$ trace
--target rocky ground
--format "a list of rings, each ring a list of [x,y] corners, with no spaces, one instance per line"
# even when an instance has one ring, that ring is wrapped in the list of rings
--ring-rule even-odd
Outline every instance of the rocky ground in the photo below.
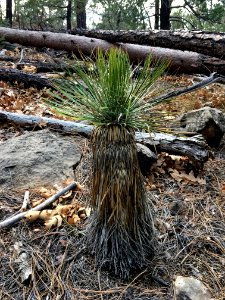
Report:
[[[212,149],[214,156],[205,163],[195,180],[191,177],[171,176],[171,169],[189,175],[190,171],[187,158],[174,156],[163,153],[158,154],[158,160],[146,178],[146,188],[153,203],[155,214],[155,223],[159,244],[158,253],[147,268],[133,275],[129,281],[123,281],[104,270],[97,272],[93,259],[85,251],[82,241],[85,228],[85,219],[73,226],[63,219],[62,225],[46,230],[42,220],[31,222],[23,219],[10,227],[0,230],[0,299],[47,299],[114,299],[157,300],[176,299],[175,293],[180,287],[181,276],[197,279],[205,286],[198,286],[198,296],[187,294],[187,286],[177,299],[209,299],[222,300],[225,296],[225,255],[225,229],[224,222],[225,212],[224,208],[225,192],[225,140],[223,139],[218,149]],[[89,141],[80,135],[70,136],[44,129],[37,131],[5,124],[0,128],[0,164],[1,168],[0,181],[0,221],[13,215],[21,209],[25,191],[29,190],[31,201],[37,201],[47,198],[75,178],[83,187],[82,191],[76,190],[59,200],[64,204],[78,203],[87,209],[90,196],[91,152]],[[48,115],[54,116],[43,104],[41,97],[46,91],[39,91],[33,88],[25,89],[21,86],[0,82],[1,92],[1,109],[29,114]],[[207,104],[225,111],[224,85],[214,84],[194,93],[178,97],[175,101],[160,107],[170,116],[175,116],[192,109],[201,107]],[[168,86],[186,86],[191,84],[193,77],[189,76],[178,77],[169,75],[166,80]],[[196,282],[190,281],[193,293]]]

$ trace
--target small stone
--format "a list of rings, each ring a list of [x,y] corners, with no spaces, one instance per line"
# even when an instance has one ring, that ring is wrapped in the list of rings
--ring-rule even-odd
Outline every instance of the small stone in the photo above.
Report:
[[[175,278],[174,285],[174,289],[176,297],[176,300],[212,300],[211,294],[210,293],[207,287],[199,280],[192,277],[188,277],[178,276]]]

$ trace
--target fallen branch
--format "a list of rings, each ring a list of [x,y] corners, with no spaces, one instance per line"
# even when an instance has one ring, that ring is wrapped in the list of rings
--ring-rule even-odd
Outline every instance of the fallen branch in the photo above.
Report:
[[[80,184],[75,182],[73,183],[72,183],[45,201],[44,202],[28,211],[24,212],[18,214],[8,218],[0,223],[0,229],[3,228],[7,227],[19,221],[24,218],[26,214],[30,211],[37,211],[41,210],[51,204],[58,199],[58,198],[66,193],[71,190],[75,188],[81,188]]]
[[[210,153],[206,144],[193,137],[189,138],[178,137],[170,134],[162,133],[148,133],[136,132],[136,141],[140,143],[144,144],[152,150],[160,152],[164,151],[173,154],[184,155],[189,157],[193,161],[197,163],[203,163],[209,159]],[[8,122],[16,124],[21,126],[25,126],[40,127],[40,129],[47,127],[55,130],[61,132],[72,134],[79,134],[86,137],[90,136],[95,126],[69,121],[67,121],[44,117],[39,117],[31,115],[24,115],[16,113],[1,111],[0,114],[0,124]]]
[[[201,82],[194,84],[191,86],[183,89],[179,89],[165,94],[155,98],[151,101],[154,101],[154,106],[155,104],[156,103],[160,103],[167,99],[168,100],[172,98],[176,97],[180,95],[189,93],[197,90],[208,85],[216,82],[225,83],[225,76],[223,76],[215,72],[208,77],[204,78]]]

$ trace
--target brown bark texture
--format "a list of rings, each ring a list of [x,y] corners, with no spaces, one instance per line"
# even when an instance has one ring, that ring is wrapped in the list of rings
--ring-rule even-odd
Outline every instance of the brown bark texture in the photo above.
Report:
[[[142,31],[128,30],[130,31],[120,30],[116,31],[110,30],[81,30],[77,29],[72,33],[100,39],[102,39],[112,43],[122,42],[135,44],[174,49],[186,51],[191,51],[223,59],[225,58],[225,33],[223,32],[190,31],[180,30],[181,31],[163,30],[154,30]]]
[[[168,60],[170,61],[170,66],[169,71],[174,74],[181,73],[197,73],[208,74],[215,72],[225,76],[225,60],[221,60],[217,58],[204,55],[193,52],[169,49],[165,48],[147,46],[122,43],[111,43],[104,40],[82,36],[59,33],[33,31],[13,29],[0,27],[0,36],[4,37],[6,41],[13,43],[18,43],[27,46],[44,47],[62,50],[71,51],[78,55],[82,54],[91,56],[100,47],[104,52],[107,51],[112,47],[119,47],[128,53],[131,61],[135,64],[143,62],[149,54],[151,55],[154,61],[161,59]]]

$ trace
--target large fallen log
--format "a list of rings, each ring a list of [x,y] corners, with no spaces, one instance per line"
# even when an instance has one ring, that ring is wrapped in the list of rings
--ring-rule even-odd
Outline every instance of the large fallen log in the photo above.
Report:
[[[140,143],[144,144],[153,151],[162,152],[164,151],[173,154],[188,156],[196,165],[200,165],[204,163],[210,157],[210,152],[207,146],[204,142],[193,137],[189,138],[179,137],[172,135],[164,133],[152,133],[136,132],[136,141]],[[68,121],[44,117],[39,117],[31,115],[25,115],[3,111],[0,111],[0,124],[9,123],[13,123],[22,126],[34,127],[43,129],[43,128],[47,127],[52,129],[58,131],[71,134],[79,134],[89,138],[92,132],[94,127],[90,125]]]
[[[182,30],[178,31],[160,30],[152,30],[144,31],[128,30],[130,31],[122,30],[88,30],[76,29],[78,30],[72,31],[72,33],[94,38],[102,39],[112,43],[117,43],[119,42],[153,46],[158,47],[169,48],[181,50],[192,51],[215,57],[222,59],[225,58],[225,33],[221,32],[188,31]]]
[[[192,52],[155,47],[118,43],[113,44],[103,40],[99,39],[61,33],[43,32],[13,29],[0,27],[0,36],[4,38],[7,42],[18,43],[27,46],[44,47],[57,49],[71,51],[78,55],[82,52],[85,55],[92,55],[99,47],[104,51],[108,50],[112,47],[119,47],[127,52],[132,62],[136,64],[144,61],[150,53],[153,59],[154,60],[165,59],[170,61],[170,66],[169,71],[175,73],[197,73],[208,74],[212,72],[216,72],[222,75],[225,75],[225,60],[221,60],[217,58],[204,55]]]

